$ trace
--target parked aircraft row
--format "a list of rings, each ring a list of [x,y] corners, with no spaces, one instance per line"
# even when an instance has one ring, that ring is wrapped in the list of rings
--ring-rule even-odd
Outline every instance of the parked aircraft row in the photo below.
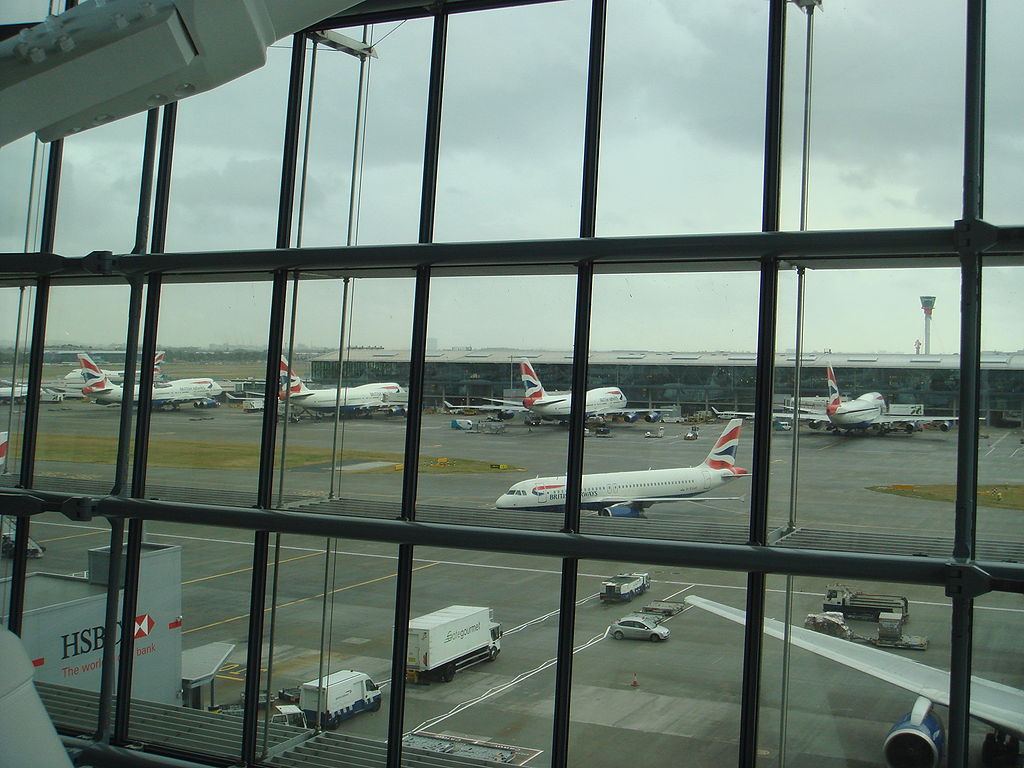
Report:
[[[71,371],[64,376],[63,380],[68,388],[79,389],[86,373],[86,369],[82,366]],[[99,368],[100,372],[112,383],[119,384],[122,382],[124,374],[123,370],[118,371]],[[165,352],[160,351],[155,354],[154,359],[153,368],[157,378],[166,378],[162,371],[162,364],[165,358]]]
[[[572,403],[572,393],[550,393],[546,391],[539,377],[528,360],[524,359],[520,362],[520,372],[525,394],[522,400],[507,400],[492,398],[483,398],[499,405],[472,405],[473,410],[497,412],[502,418],[512,418],[518,413],[527,412],[547,421],[566,421],[570,418]],[[647,422],[657,422],[661,416],[660,411],[653,409],[631,409],[627,407],[627,399],[619,387],[603,387],[587,390],[585,397],[586,419],[594,419],[615,414],[622,415],[627,422],[635,422],[642,414]],[[444,405],[450,409],[458,408],[446,401]]]
[[[581,509],[598,510],[599,516],[642,517],[646,508],[655,503],[685,500],[699,495],[702,501],[721,499],[702,495],[738,478],[749,476],[748,471],[735,465],[735,459],[743,419],[733,419],[728,424],[703,462],[695,467],[588,474],[582,476]],[[494,503],[499,510],[525,510],[564,511],[566,495],[566,475],[552,477],[541,477],[516,483]]]
[[[827,369],[828,403],[824,409],[800,407],[794,412],[786,413],[774,412],[771,417],[775,420],[794,420],[805,421],[813,429],[819,429],[824,425],[829,431],[848,433],[859,431],[880,435],[893,431],[904,431],[911,434],[926,424],[937,424],[942,431],[947,431],[953,423],[957,421],[957,417],[928,418],[923,415],[890,413],[884,397],[878,392],[867,392],[852,400],[842,400],[834,371],[830,365]],[[754,417],[754,412],[719,411],[714,410],[716,415]]]

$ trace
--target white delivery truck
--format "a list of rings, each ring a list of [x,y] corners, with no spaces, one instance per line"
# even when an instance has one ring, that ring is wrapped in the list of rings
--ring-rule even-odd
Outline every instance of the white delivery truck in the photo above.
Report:
[[[493,661],[500,651],[501,626],[493,621],[493,610],[488,607],[454,605],[414,619],[409,622],[406,679],[415,683],[424,683],[432,680],[451,681],[457,671],[483,661]]]
[[[379,710],[381,706],[381,693],[378,687],[366,673],[351,670],[339,670],[320,680],[315,679],[301,685],[299,693],[299,706],[310,726],[319,721],[322,728],[333,730],[344,720],[362,712],[370,712]]]

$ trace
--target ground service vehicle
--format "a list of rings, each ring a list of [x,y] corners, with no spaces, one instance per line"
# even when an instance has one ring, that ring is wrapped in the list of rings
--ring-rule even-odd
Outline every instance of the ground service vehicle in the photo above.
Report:
[[[905,618],[909,617],[909,605],[906,597],[898,595],[871,594],[855,591],[845,584],[836,583],[828,585],[826,592],[822,611],[839,611],[846,619],[861,619],[877,621],[880,613],[901,613]]]
[[[410,682],[423,683],[435,680],[450,682],[457,671],[483,661],[493,661],[500,651],[501,625],[493,621],[493,610],[488,607],[453,605],[411,620],[409,624],[406,677]]]
[[[381,706],[381,693],[378,687],[367,674],[352,670],[339,670],[320,680],[316,679],[302,684],[299,691],[299,707],[310,725],[319,721],[322,728],[334,730],[344,720],[362,712],[370,712],[379,710]]]
[[[610,625],[609,632],[615,640],[630,639],[638,639],[656,642],[667,639],[670,635],[670,629],[659,625],[656,619],[647,616],[636,614],[631,614]]]
[[[618,574],[602,582],[602,588],[599,597],[602,602],[629,602],[634,597],[646,592],[650,585],[649,573],[632,572]]]

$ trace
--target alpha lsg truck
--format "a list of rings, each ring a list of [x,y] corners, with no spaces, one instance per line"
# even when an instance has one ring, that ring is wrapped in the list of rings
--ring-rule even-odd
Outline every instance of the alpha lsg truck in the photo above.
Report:
[[[450,682],[457,671],[484,661],[493,661],[500,651],[501,626],[493,620],[493,609],[486,607],[454,605],[411,620],[408,629],[408,648],[406,668],[406,677],[410,682],[425,683],[435,680]]]

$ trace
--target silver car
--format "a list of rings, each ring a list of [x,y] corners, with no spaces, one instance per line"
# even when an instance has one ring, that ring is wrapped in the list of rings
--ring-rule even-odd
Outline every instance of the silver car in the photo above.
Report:
[[[670,635],[670,630],[658,624],[653,620],[647,617],[635,614],[624,617],[609,627],[609,632],[615,640],[630,639],[648,640],[655,642],[667,639]]]

